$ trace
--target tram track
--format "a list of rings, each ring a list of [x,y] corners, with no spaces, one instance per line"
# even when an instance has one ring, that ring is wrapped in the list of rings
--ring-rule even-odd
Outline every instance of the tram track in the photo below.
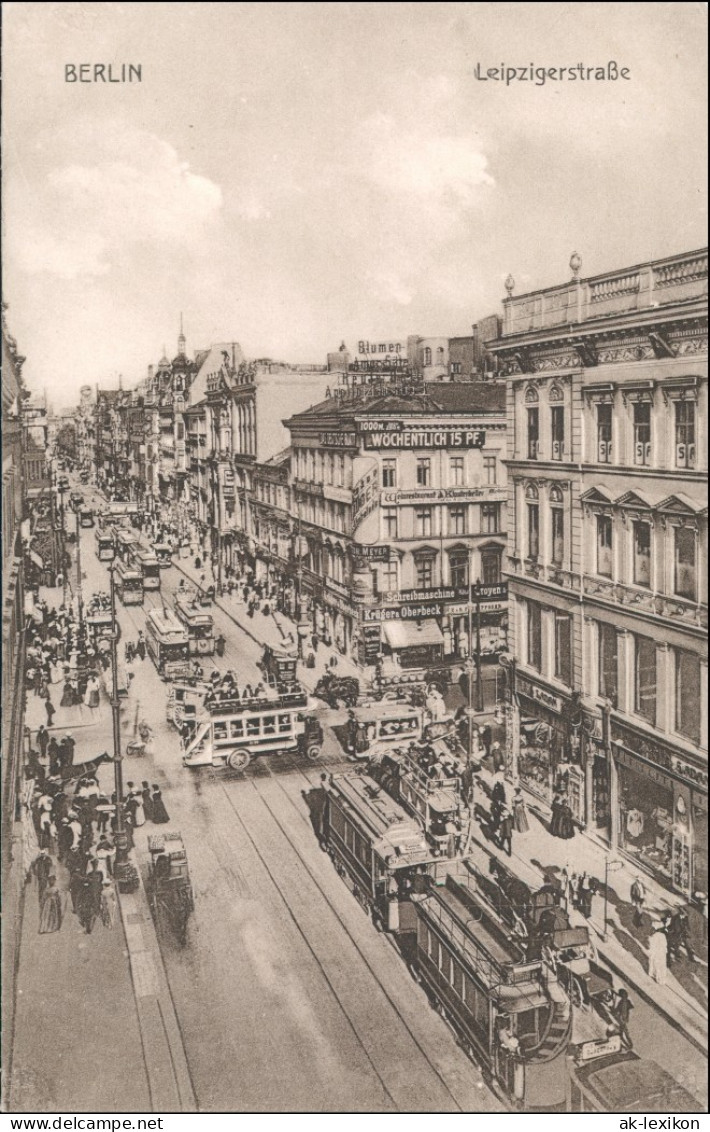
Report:
[[[377,985],[422,1058],[439,1081],[459,1112],[469,1111],[460,1104],[439,1068],[431,1059],[402,1013],[386,985],[357,942],[349,932],[345,919],[333,904],[316,873],[259,787],[260,779],[252,777],[248,780],[276,826],[336,920],[347,934],[365,968]],[[263,863],[301,933],[303,934],[286,897],[251,836],[229,793],[223,785],[223,789],[231,807]],[[284,788],[278,777],[270,771],[269,778],[275,781],[295,813],[312,833],[311,823]],[[312,789],[314,784],[296,763],[294,767]]]

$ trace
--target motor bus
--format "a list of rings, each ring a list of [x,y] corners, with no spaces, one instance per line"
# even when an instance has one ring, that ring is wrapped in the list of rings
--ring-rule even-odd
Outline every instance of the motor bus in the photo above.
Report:
[[[309,712],[310,705],[306,692],[293,692],[235,703],[230,705],[218,704],[206,714],[201,714],[183,752],[183,764],[188,767],[207,765],[216,766],[227,766],[234,770],[244,770],[254,758],[266,756],[275,756],[288,752],[298,752],[315,761],[320,755],[323,738],[323,730],[318,720]]]
[[[674,1115],[706,1111],[695,1098],[664,1069],[655,1062],[642,1059],[632,1051],[620,1051],[617,1038],[616,1043],[611,1039],[612,1049],[605,1049],[605,1043],[583,1043],[571,1046],[568,1058],[568,1081],[565,1111],[577,1113],[648,1113]]]
[[[134,556],[139,548],[137,537],[133,532],[123,529],[117,529],[115,532],[115,550],[118,557],[125,565],[132,565]]]
[[[158,561],[161,568],[165,568],[172,565],[172,550],[171,546],[165,543],[159,543],[157,542],[153,544],[153,551]]]
[[[160,568],[157,558],[149,551],[142,550],[136,546],[133,555],[132,563],[136,569],[140,571],[143,581],[143,586],[144,590],[160,590],[161,583]]]
[[[114,531],[110,528],[104,528],[99,526],[95,528],[95,538],[96,552],[97,556],[100,561],[112,561],[114,557]]]
[[[115,573],[115,586],[117,594],[124,605],[131,605],[142,604],[144,599],[143,583],[140,572],[124,562],[119,560]]]
[[[150,611],[147,617],[145,630],[146,648],[162,679],[171,680],[187,679],[190,669],[188,636],[183,626],[171,610],[164,608]]]
[[[191,597],[178,594],[175,599],[175,610],[177,617],[184,627],[188,634],[190,656],[215,654],[216,640],[214,630],[214,622],[212,616],[204,611]]]

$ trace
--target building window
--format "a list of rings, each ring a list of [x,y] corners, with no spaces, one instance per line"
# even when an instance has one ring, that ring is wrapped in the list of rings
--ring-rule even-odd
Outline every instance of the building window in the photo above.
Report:
[[[527,410],[527,427],[528,449],[528,459],[537,461],[539,452],[539,408],[530,406]]]
[[[398,539],[398,513],[396,508],[384,508],[382,511],[382,519],[383,537],[386,539]]]
[[[384,459],[382,462],[382,486],[385,488],[392,488],[396,487],[397,481],[397,463],[396,459]]]
[[[418,537],[430,537],[432,532],[432,510],[428,507],[422,507],[415,510],[415,535]]]
[[[565,439],[564,416],[564,406],[559,405],[551,407],[552,460],[563,460],[564,456],[564,443]]]
[[[467,508],[464,506],[449,507],[449,535],[464,535],[467,533],[466,528]]]
[[[634,464],[642,466],[649,466],[651,462],[651,403],[647,401],[633,403],[634,445]]]
[[[344,486],[345,482],[345,458],[342,454],[337,457],[338,461],[337,472],[337,486]]]
[[[693,601],[697,600],[696,583],[696,532],[690,527],[676,527],[674,539],[674,594]]]
[[[609,699],[616,708],[618,701],[618,651],[617,632],[614,626],[599,621],[598,626],[598,689],[600,697]]]
[[[603,403],[597,405],[597,458],[599,463],[612,463],[612,404]]]
[[[541,608],[539,604],[532,601],[527,601],[527,664],[541,672],[542,660],[542,627]]]
[[[432,556],[418,558],[415,563],[416,583],[416,589],[428,589],[433,587],[433,568],[434,560]]]
[[[527,557],[532,560],[537,560],[539,553],[539,506],[538,502],[529,502],[527,504]]]
[[[487,534],[497,533],[500,528],[500,504],[484,504],[481,508],[481,532]]]
[[[381,591],[386,592],[397,593],[399,586],[399,565],[396,560],[383,564],[380,569],[380,575]]]
[[[572,619],[568,614],[555,613],[555,677],[569,687],[572,683]]]
[[[497,457],[493,455],[491,456],[484,456],[483,460],[484,472],[484,481],[488,486],[496,485],[497,481]]]
[[[596,573],[602,576],[612,578],[612,550],[613,528],[612,517],[608,515],[599,515],[596,520],[597,530],[596,544],[597,550]]]
[[[656,646],[654,641],[648,638],[635,635],[635,711],[654,726],[656,722]]]
[[[681,650],[675,650],[675,731],[697,744],[700,742],[701,707],[701,670],[700,659],[697,655]]]
[[[424,350],[424,366],[431,366],[432,362],[432,353],[431,348],[427,347]]]
[[[488,549],[481,552],[481,568],[482,582],[487,585],[492,585],[501,582],[501,551],[498,549]]]
[[[565,542],[564,523],[564,510],[562,502],[556,500],[551,506],[551,560],[554,565],[561,566],[564,560],[564,546]],[[557,491],[556,496],[560,497]]]
[[[468,583],[468,571],[469,567],[468,554],[466,551],[457,550],[453,551],[449,554],[449,565],[450,585],[453,587],[465,587]]]
[[[422,487],[426,487],[430,485],[431,473],[431,461],[429,457],[417,459],[416,472],[416,481],[418,486]]]
[[[633,523],[632,535],[633,539],[633,580],[636,585],[650,587],[651,581],[651,528],[650,523],[639,521]]]
[[[461,363],[455,362],[451,364],[451,373],[454,375],[460,375],[462,371],[462,367]]]
[[[451,486],[462,486],[464,483],[464,457],[460,456],[450,457],[450,482]]]
[[[676,401],[675,406],[675,437],[676,449],[675,462],[677,468],[695,468],[695,403],[691,401]]]

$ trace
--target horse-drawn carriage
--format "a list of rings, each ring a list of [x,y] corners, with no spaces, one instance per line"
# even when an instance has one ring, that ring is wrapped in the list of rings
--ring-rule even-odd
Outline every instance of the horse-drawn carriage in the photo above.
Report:
[[[297,682],[297,654],[296,649],[285,644],[272,646],[266,644],[259,665],[266,683],[271,687],[290,686]]]
[[[181,833],[177,831],[148,836],[148,845],[150,856],[148,886],[148,893],[152,913],[155,920],[167,923],[180,943],[185,944],[189,917],[194,910],[194,900],[185,847]]]
[[[326,702],[331,708],[335,709],[342,705],[351,709],[357,705],[360,692],[360,684],[356,677],[340,676],[333,673],[326,673],[318,681],[314,690],[315,695]]]

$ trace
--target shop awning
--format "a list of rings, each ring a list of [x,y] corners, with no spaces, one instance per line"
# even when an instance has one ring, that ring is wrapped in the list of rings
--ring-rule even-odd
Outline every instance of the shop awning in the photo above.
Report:
[[[444,640],[443,635],[436,621],[432,619],[424,619],[417,622],[385,621],[383,625],[385,638],[390,647],[394,649],[402,649],[426,645],[442,645]]]

